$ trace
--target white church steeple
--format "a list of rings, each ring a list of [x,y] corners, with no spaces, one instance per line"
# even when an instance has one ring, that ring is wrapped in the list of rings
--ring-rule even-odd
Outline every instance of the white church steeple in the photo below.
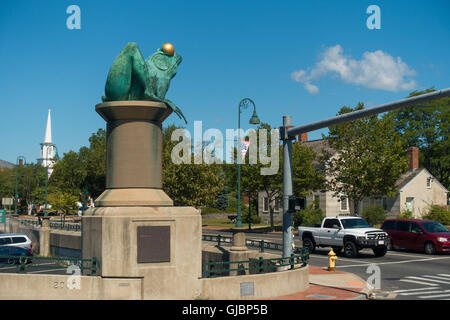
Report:
[[[42,164],[42,166],[47,167],[53,167],[55,154],[55,146],[52,142],[51,123],[51,117],[50,113],[51,111],[49,108],[48,113],[48,115],[45,133],[44,141],[41,145],[41,156],[38,160],[38,162]]]

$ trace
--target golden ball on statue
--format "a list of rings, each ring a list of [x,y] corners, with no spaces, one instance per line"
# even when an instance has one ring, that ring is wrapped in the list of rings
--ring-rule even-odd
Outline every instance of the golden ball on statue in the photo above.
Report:
[[[175,51],[173,45],[169,43],[164,43],[162,46],[163,51],[168,55],[171,56],[173,56]]]

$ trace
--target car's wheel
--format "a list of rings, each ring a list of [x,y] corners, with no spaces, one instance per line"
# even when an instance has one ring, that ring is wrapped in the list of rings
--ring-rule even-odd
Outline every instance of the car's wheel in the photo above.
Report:
[[[306,236],[303,240],[303,247],[307,249],[309,252],[310,253],[314,253],[315,249],[315,245],[313,240],[311,238],[307,237]]]
[[[424,247],[425,253],[431,255],[436,253],[436,249],[434,244],[431,242],[427,242]]]
[[[344,253],[345,257],[352,258],[357,256],[358,254],[358,250],[354,242],[352,241],[347,241],[344,245]]]
[[[7,263],[10,264],[16,264],[16,259],[10,258],[8,258]]]
[[[376,257],[383,257],[387,252],[387,246],[379,246],[374,248],[373,247],[373,251]]]

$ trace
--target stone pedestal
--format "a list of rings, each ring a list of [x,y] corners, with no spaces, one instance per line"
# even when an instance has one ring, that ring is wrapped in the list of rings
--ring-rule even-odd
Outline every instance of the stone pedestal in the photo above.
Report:
[[[173,111],[162,103],[147,101],[118,101],[102,103],[96,106],[96,110],[107,122],[107,188],[95,201],[95,207],[88,210],[82,220],[83,225],[82,246],[83,258],[97,257],[100,261],[100,273],[103,278],[142,278],[142,295],[144,299],[195,299],[199,294],[198,278],[201,278],[201,216],[199,211],[192,207],[174,207],[173,202],[162,189],[162,123]]]
[[[51,253],[50,242],[50,231],[51,233],[50,224],[50,219],[48,216],[44,216],[43,218],[42,216],[42,225],[40,229],[39,230],[39,255],[45,257],[49,257]]]
[[[230,249],[229,253],[229,257],[230,261],[247,261],[249,256],[249,251],[246,245],[246,236],[245,234],[246,228],[234,228],[230,230],[233,232],[233,243]],[[231,271],[230,276],[238,275],[240,273],[237,271]],[[240,266],[237,264],[233,264],[231,268],[236,269]],[[248,268],[250,264],[247,263],[243,264],[243,268]],[[248,269],[243,274],[249,274]]]

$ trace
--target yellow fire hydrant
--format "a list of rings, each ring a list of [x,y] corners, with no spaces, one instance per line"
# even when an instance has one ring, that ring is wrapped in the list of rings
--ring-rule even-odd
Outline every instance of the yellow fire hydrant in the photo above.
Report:
[[[335,254],[332,248],[328,254],[329,260],[329,264],[328,271],[335,271],[335,263],[338,258],[336,254],[336,252]]]

